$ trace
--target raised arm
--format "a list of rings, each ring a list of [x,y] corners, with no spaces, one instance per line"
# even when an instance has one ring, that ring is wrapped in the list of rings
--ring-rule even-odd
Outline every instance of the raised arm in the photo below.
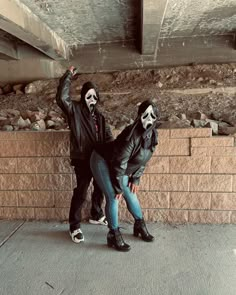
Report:
[[[71,112],[72,104],[70,96],[70,88],[72,77],[73,77],[75,73],[75,69],[74,67],[70,67],[70,69],[65,72],[65,73],[61,78],[59,82],[59,85],[57,89],[56,100],[58,105],[63,111],[66,115],[69,115]]]

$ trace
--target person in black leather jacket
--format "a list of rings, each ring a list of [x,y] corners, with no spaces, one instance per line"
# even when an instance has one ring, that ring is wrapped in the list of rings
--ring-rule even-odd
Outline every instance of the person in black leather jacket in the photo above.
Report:
[[[81,212],[82,206],[86,198],[87,191],[92,178],[89,161],[90,161],[90,157],[96,143],[102,143],[113,140],[113,136],[109,127],[105,122],[104,116],[96,109],[97,102],[99,101],[99,94],[95,85],[91,82],[87,82],[82,86],[81,93],[81,98],[79,102],[71,100],[70,93],[70,86],[73,78],[77,74],[77,70],[72,66],[61,78],[58,86],[56,98],[57,103],[66,115],[70,130],[70,152],[71,164],[74,168],[77,182],[77,186],[74,190],[71,202],[69,217],[71,240],[77,243],[84,241],[84,237],[80,228],[81,218]],[[107,225],[107,220],[103,213],[101,206],[104,198],[103,194],[95,180],[93,180],[94,189],[92,195],[92,202],[90,223]]]
[[[156,123],[158,116],[158,110],[155,104],[151,100],[146,100],[139,106],[138,115],[134,123],[125,128],[117,138],[112,142],[105,144],[101,144],[97,145],[91,156],[90,163],[93,175],[101,189],[104,193],[106,198],[106,207],[105,207],[109,230],[107,237],[108,246],[113,246],[120,251],[126,251],[130,250],[130,246],[124,242],[119,229],[118,216],[118,200],[123,196],[126,202],[129,211],[135,219],[134,228],[134,235],[137,236],[141,235],[142,239],[147,242],[151,242],[155,239],[148,231],[144,221],[142,211],[137,196],[139,182],[146,165],[153,153],[158,142],[157,137]]]

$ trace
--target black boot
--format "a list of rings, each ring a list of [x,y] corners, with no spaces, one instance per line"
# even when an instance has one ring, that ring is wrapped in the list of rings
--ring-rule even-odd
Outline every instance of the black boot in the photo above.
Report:
[[[144,221],[144,219],[136,219],[135,221],[134,228],[133,232],[134,236],[138,237],[140,233],[142,239],[147,242],[151,242],[155,239],[154,238],[148,231],[146,227],[146,225]]]
[[[109,231],[107,237],[107,241],[108,247],[113,247],[113,246],[119,251],[129,251],[131,249],[130,245],[129,245],[125,243],[121,234],[119,228],[118,229],[112,230]]]

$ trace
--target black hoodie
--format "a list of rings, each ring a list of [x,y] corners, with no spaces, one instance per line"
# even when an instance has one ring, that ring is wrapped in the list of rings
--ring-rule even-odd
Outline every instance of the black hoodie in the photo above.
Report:
[[[89,89],[95,89],[99,102],[99,94],[96,86],[91,82],[86,82],[83,86],[81,90],[81,98],[80,102],[71,100],[70,93],[70,89],[72,74],[70,71],[67,71],[60,80],[59,85],[57,91],[56,100],[58,105],[63,111],[67,117],[68,123],[71,131],[70,136],[70,156],[72,160],[85,160],[89,161],[92,152],[96,143],[102,143],[114,140],[109,126],[106,125],[104,116],[95,108],[94,113],[96,117],[98,126],[98,139],[96,133],[96,129],[95,125],[94,120],[86,104],[85,100],[85,96]]]

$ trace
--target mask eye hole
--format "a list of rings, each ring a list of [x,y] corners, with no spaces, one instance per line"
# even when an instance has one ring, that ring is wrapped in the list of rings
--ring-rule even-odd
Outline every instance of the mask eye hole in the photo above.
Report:
[[[147,114],[143,116],[143,119],[146,119],[148,115],[149,114]]]
[[[87,100],[90,100],[92,96],[93,95],[89,95],[87,98]]]
[[[152,112],[151,115],[152,119],[154,119],[155,121],[156,117]]]
[[[94,94],[93,98],[97,101],[98,99]]]

